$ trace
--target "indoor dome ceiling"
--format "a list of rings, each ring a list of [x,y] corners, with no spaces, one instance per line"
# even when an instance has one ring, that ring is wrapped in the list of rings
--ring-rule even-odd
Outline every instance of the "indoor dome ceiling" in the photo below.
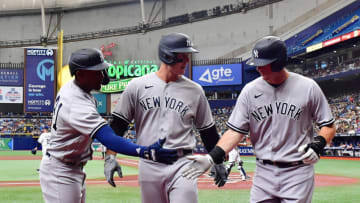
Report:
[[[44,7],[47,8],[68,7],[66,8],[80,7],[87,4],[112,2],[110,3],[117,2],[128,2],[132,0],[0,0],[0,12],[3,11],[23,10],[34,9],[40,9],[41,5],[41,2],[44,1]]]

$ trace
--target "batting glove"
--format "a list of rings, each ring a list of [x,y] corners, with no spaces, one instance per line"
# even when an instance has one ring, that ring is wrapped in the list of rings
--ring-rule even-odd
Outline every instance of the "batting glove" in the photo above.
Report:
[[[119,177],[121,178],[123,177],[121,168],[116,159],[116,156],[110,154],[106,154],[105,156],[104,171],[105,176],[108,182],[111,186],[116,187],[116,185],[113,179],[114,173],[117,172]]]
[[[215,169],[215,175],[214,179],[215,183],[218,187],[220,187],[224,186],[227,180],[228,175],[227,170],[224,164],[223,163],[221,164],[216,164],[214,165]]]
[[[147,147],[141,148],[139,148],[140,152],[140,157],[150,160],[166,164],[171,164],[178,160],[177,150],[171,149],[166,149],[162,148],[163,145],[165,141],[165,139],[159,139],[158,141],[151,145]]]
[[[35,148],[31,150],[31,153],[34,155],[36,155],[37,151]]]
[[[214,164],[213,160],[211,156],[207,154],[208,155],[193,155],[187,156],[187,159],[192,160],[194,161],[182,172],[182,176],[188,179],[195,179],[202,175],[204,173]],[[215,174],[215,180],[217,176]]]
[[[316,136],[318,137],[315,137],[313,142],[311,143],[300,146],[298,150],[300,153],[304,153],[301,157],[301,158],[305,164],[313,164],[317,163],[320,158],[320,154],[323,150],[326,145],[326,141],[324,137],[320,136]]]

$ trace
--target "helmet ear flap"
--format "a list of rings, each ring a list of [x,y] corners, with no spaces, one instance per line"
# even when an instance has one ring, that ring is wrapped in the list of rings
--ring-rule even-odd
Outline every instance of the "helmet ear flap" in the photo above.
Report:
[[[164,63],[169,65],[175,63],[176,61],[176,54],[169,51],[166,47],[162,46],[160,46],[159,49],[159,57]]]

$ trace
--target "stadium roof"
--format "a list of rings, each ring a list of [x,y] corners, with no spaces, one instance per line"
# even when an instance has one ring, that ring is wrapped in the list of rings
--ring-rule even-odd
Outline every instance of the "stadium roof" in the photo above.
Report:
[[[7,14],[26,13],[35,11],[40,11],[41,6],[41,2],[44,1],[44,8],[46,9],[55,10],[53,9],[69,10],[93,7],[103,6],[107,6],[117,4],[130,4],[135,3],[139,4],[141,2],[138,0],[0,0],[0,12],[2,15]],[[143,1],[149,1],[145,0]]]

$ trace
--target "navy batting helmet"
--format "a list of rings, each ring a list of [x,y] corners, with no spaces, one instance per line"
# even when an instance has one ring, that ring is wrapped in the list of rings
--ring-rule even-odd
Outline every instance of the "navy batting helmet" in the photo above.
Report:
[[[169,34],[162,37],[159,44],[159,56],[160,60],[166,64],[172,64],[182,61],[177,58],[177,53],[196,53],[199,51],[195,49],[194,48],[190,37],[185,34],[179,33],[171,33],[173,34]]]
[[[247,63],[248,65],[255,66],[265,66],[269,64],[271,64],[271,70],[274,72],[278,72],[282,70],[285,66],[287,61],[287,51],[285,43],[278,37],[274,36],[266,36],[257,42],[254,47],[252,51],[252,59],[250,59]]]
[[[70,72],[72,76],[75,75],[76,71],[79,70],[103,70],[112,65],[104,61],[104,59],[103,55],[100,50],[93,48],[87,48],[85,49],[81,49],[74,52],[72,54],[70,58],[69,63]]]

